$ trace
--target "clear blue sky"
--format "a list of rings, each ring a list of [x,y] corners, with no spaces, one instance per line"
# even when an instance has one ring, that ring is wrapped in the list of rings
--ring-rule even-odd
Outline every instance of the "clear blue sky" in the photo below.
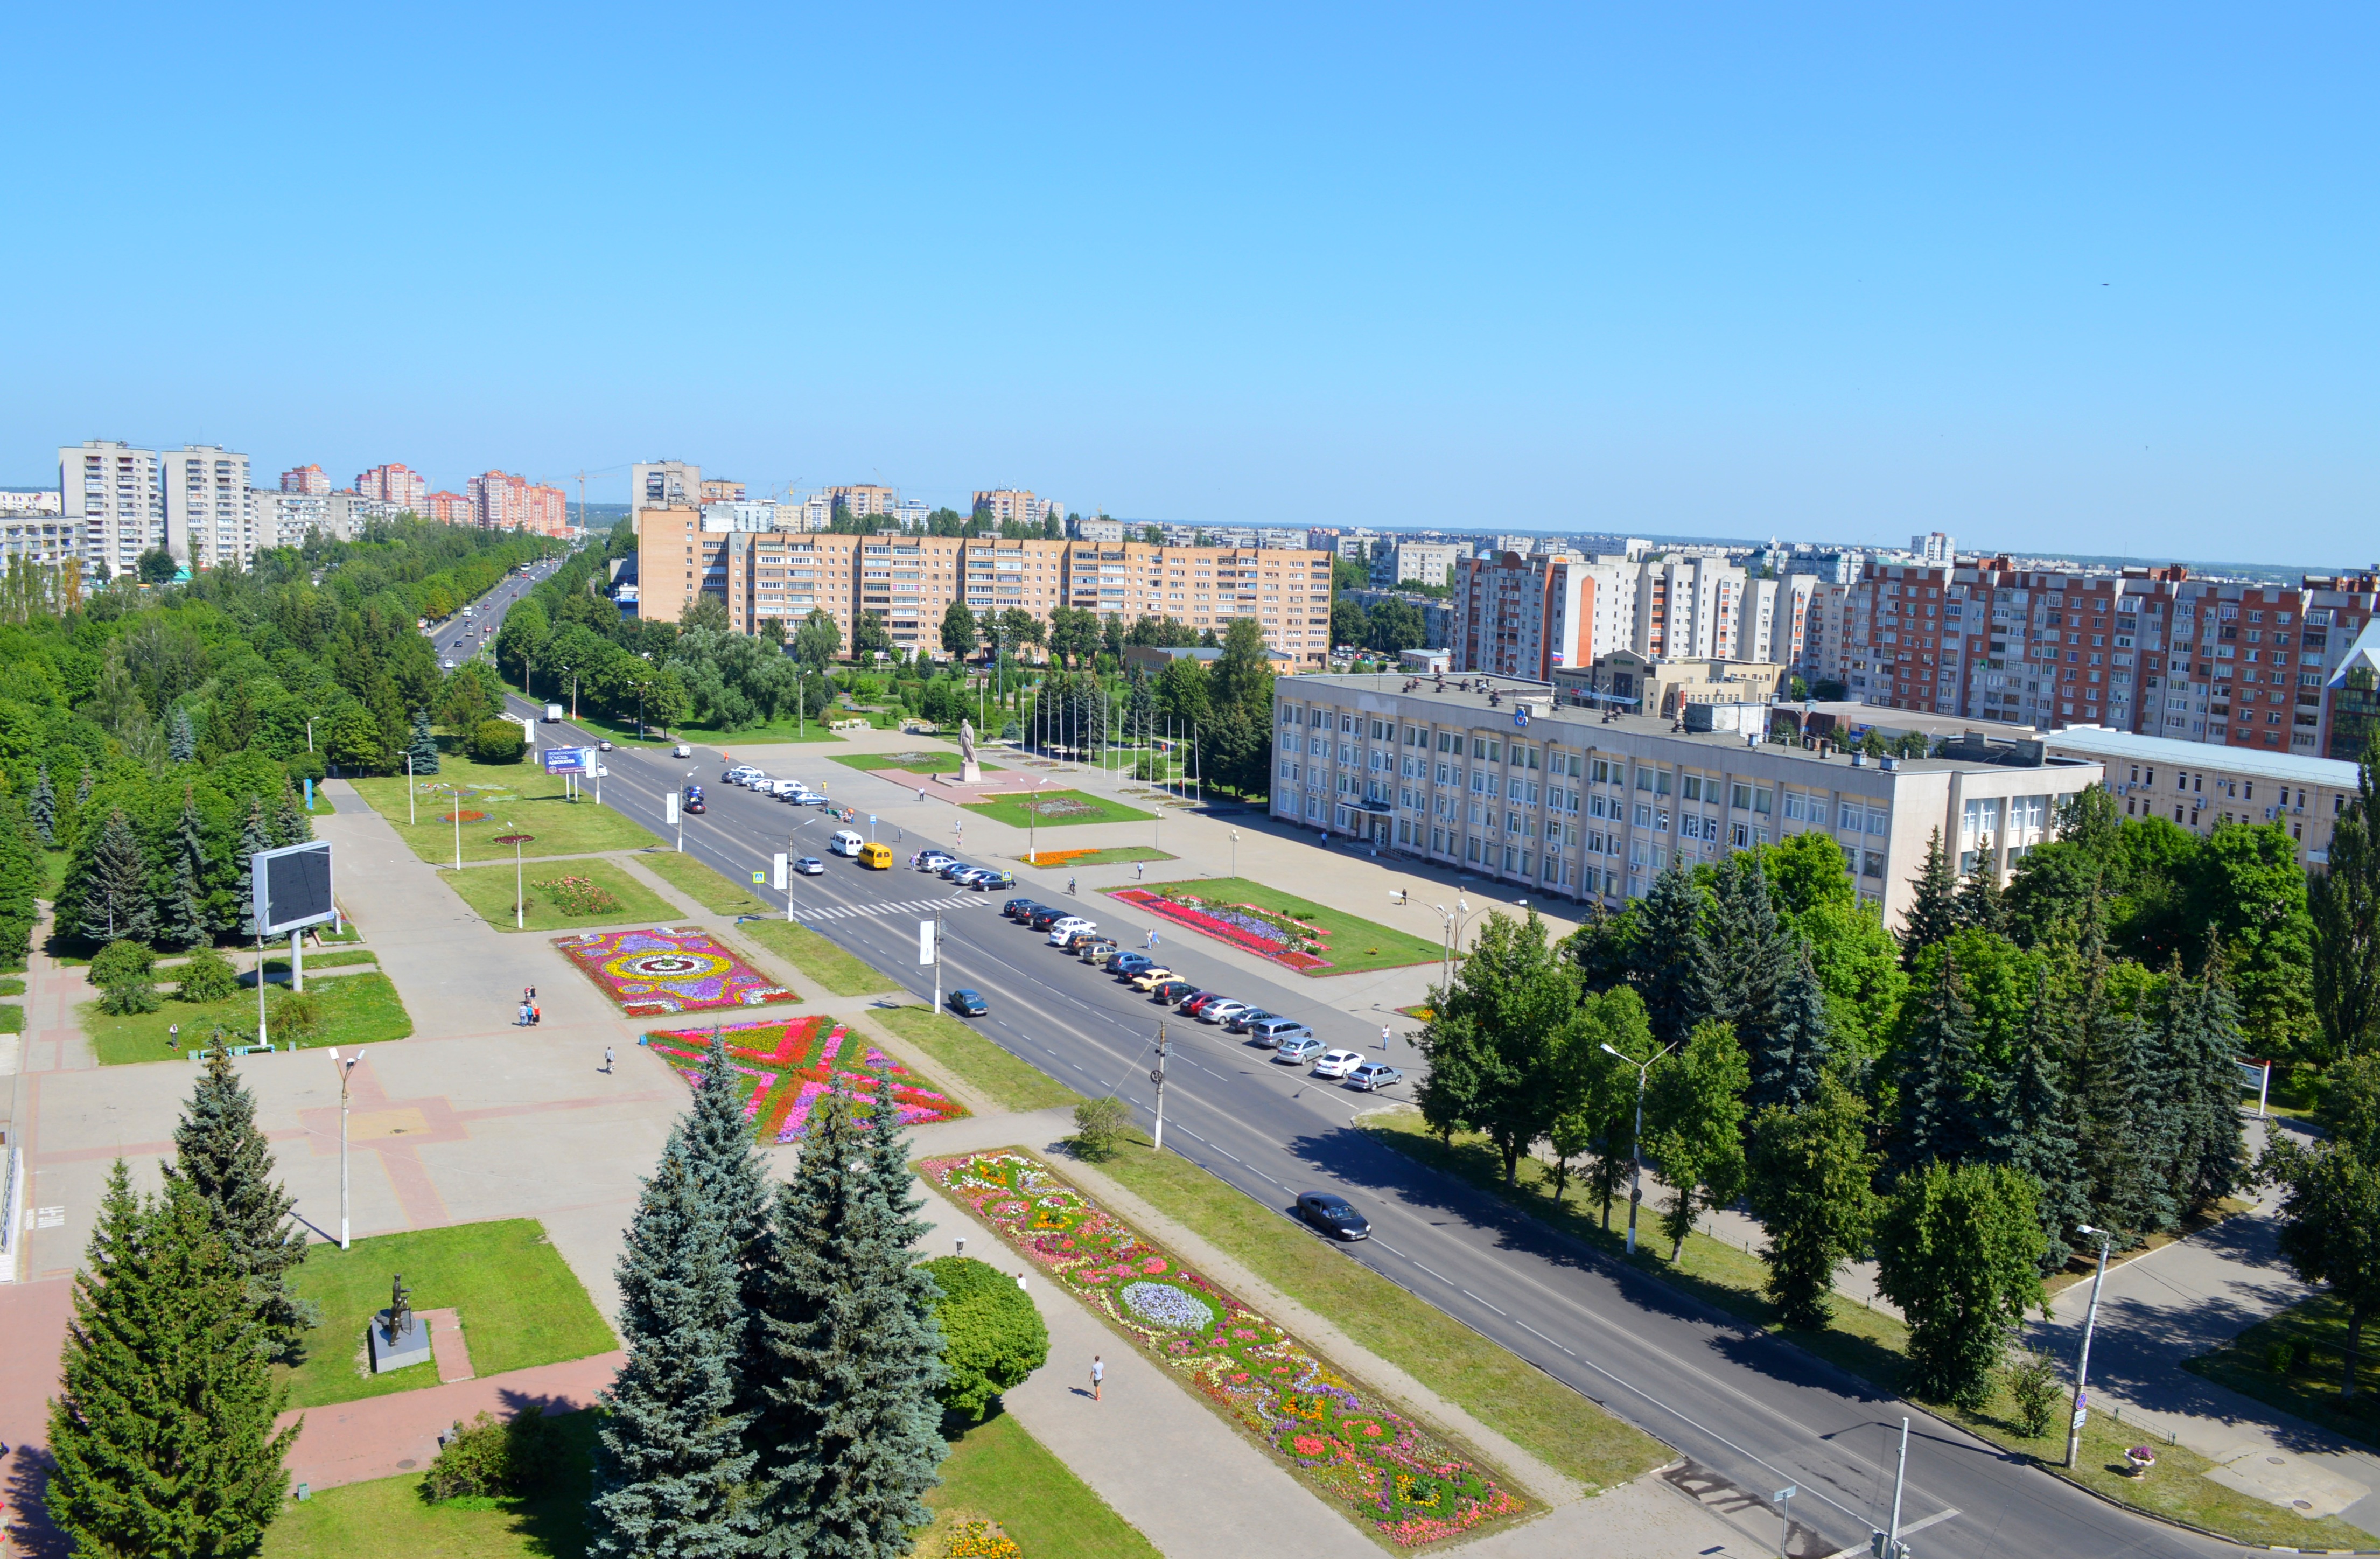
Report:
[[[0,393],[0,481],[54,481],[55,445],[94,436],[228,442],[271,471],[315,460],[344,482],[366,464],[402,459],[447,487],[492,464],[549,479],[670,455],[759,485],[881,480],[936,502],[1008,482],[1123,515],[1227,521],[1488,525],[1892,540],[1939,526],[1971,544],[2362,565],[2377,555],[2374,9],[2368,6],[1483,7],[9,7],[7,373]]]

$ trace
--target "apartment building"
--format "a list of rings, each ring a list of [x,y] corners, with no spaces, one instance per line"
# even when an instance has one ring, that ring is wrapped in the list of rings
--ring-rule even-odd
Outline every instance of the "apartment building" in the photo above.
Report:
[[[2380,579],[2369,576],[2306,577],[2297,588],[2192,579],[2180,565],[2094,576],[2021,570],[2000,556],[1954,567],[1871,563],[1830,615],[1818,675],[1841,681],[1857,700],[1966,718],[2017,721],[2049,729],[2088,724],[2183,740],[2337,757],[2330,739],[2334,708],[2355,689],[2334,673],[2380,610]]]
[[[160,452],[160,479],[166,510],[166,547],[177,562],[194,571],[221,567],[244,568],[251,561],[259,544],[258,517],[250,496],[249,457],[211,445],[197,445]]]
[[[423,500],[421,511],[426,518],[442,522],[460,524],[476,524],[476,505],[470,497],[444,490],[429,493]]]
[[[470,479],[467,485],[472,507],[472,521],[483,529],[527,530],[538,534],[559,537],[568,533],[568,496],[558,487],[529,482],[528,479],[494,469]]]
[[[1436,587],[1447,585],[1460,562],[1467,556],[1471,549],[1465,544],[1415,542],[1389,542],[1382,546],[1374,563],[1373,584],[1388,587],[1412,582]]]
[[[332,481],[319,465],[309,465],[282,471],[279,480],[279,491],[315,496],[326,495],[334,488]]]
[[[2323,749],[2331,760],[2360,762],[2380,734],[2380,616],[2367,622],[2325,683],[2323,715]]]
[[[2289,830],[2305,864],[2325,865],[2336,822],[2358,792],[2359,771],[2357,763],[2252,748],[2229,748],[2088,725],[2063,728],[2044,737],[2049,753],[2103,763],[2109,789],[2122,801],[2125,816],[2161,818],[2204,835],[2220,825],[2277,823]]]
[[[900,502],[897,489],[875,484],[849,484],[826,488],[822,493],[833,513],[851,516],[896,515]]]
[[[1912,536],[1910,551],[1912,561],[1927,566],[1949,566],[1956,563],[1956,553],[1952,537],[1938,530]]]
[[[1784,692],[1790,668],[1777,663],[1709,659],[1660,659],[1628,649],[1599,654],[1585,666],[1557,669],[1550,679],[1560,701],[1589,708],[1635,713],[1674,722],[1688,704],[1753,702],[1766,706]]]
[[[1062,522],[1066,517],[1065,505],[1053,499],[1039,499],[1029,490],[978,490],[973,493],[972,514],[1002,522],[1012,520],[1041,526],[1053,516]]]
[[[1896,930],[1904,920],[1932,834],[1960,840],[1973,870],[2004,873],[2053,831],[2057,807],[2106,774],[2102,763],[2051,756],[2038,743],[1975,744],[1971,758],[1872,761],[1811,746],[1780,746],[1731,732],[1680,733],[1657,717],[1603,714],[1557,704],[1550,685],[1488,679],[1439,685],[1397,675],[1283,677],[1276,684],[1273,814],[1286,821],[1547,894],[1616,906],[1642,895],[1673,859],[1694,865],[1798,833],[1824,833],[1838,846],[1853,889]]]
[[[400,512],[423,513],[430,493],[425,478],[400,463],[390,463],[375,467],[358,475],[353,485],[354,491],[363,497],[395,505]]]
[[[630,500],[631,518],[645,508],[699,505],[703,481],[699,466],[674,460],[638,463],[631,466]]]
[[[51,489],[0,489],[0,516],[35,515],[60,516],[64,513],[60,492]]]
[[[1522,554],[1507,550],[1470,560],[1458,570],[1454,592],[1455,624],[1451,648],[1456,668],[1545,681],[1556,667],[1585,664],[1594,652],[1599,580],[1585,558],[1572,554]]]
[[[1368,613],[1376,607],[1395,600],[1413,608],[1421,618],[1425,636],[1423,648],[1438,651],[1450,651],[1456,632],[1456,609],[1451,601],[1416,592],[1385,588],[1366,588],[1342,591],[1342,598],[1350,600]]]
[[[249,495],[257,518],[258,546],[262,549],[300,545],[310,531],[337,536],[338,530],[332,518],[332,497],[283,489],[256,491]]]
[[[76,523],[87,570],[95,575],[103,567],[112,575],[131,572],[141,551],[165,545],[167,521],[158,452],[114,441],[94,440],[59,448],[60,491],[64,518]]]
[[[747,498],[746,483],[722,479],[703,479],[699,484],[700,501],[705,505],[715,503],[742,503]]]
[[[0,569],[18,557],[31,564],[59,566],[73,562],[79,576],[84,554],[79,523],[55,511],[0,505]]]

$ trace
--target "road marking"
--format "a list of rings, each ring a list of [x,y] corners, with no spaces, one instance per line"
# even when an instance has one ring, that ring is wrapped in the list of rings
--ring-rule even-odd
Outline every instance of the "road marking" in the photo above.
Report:
[[[1412,1263],[1419,1270],[1451,1286],[1455,1286],[1451,1280],[1447,1279],[1433,1270],[1416,1261]]]
[[[1466,1289],[1458,1289],[1466,1297],[1492,1310],[1500,1317],[1510,1318],[1507,1314],[1496,1306]]]

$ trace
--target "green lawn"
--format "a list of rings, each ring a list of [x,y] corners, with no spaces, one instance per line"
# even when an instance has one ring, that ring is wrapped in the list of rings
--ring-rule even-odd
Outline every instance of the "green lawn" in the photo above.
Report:
[[[865,1021],[880,1026],[933,1059],[945,1071],[1011,1111],[1028,1111],[1078,1103],[1083,1096],[1003,1050],[953,1016],[918,1005],[872,1011]]]
[[[19,1005],[11,1003],[0,1005],[0,1033],[22,1033],[25,1028],[25,1009]]]
[[[1038,861],[1029,861],[1023,854],[1009,858],[1044,868],[1087,868],[1105,865],[1178,860],[1174,854],[1148,846],[1124,846],[1100,848],[1059,850],[1040,849]]]
[[[1122,1154],[1098,1167],[1158,1209],[1231,1255],[1287,1296],[1323,1315],[1370,1349],[1562,1473],[1598,1488],[1615,1487],[1671,1458],[1669,1450],[1575,1391],[1291,1223],[1286,1217],[1175,1154],[1149,1152],[1147,1137],[1135,1134]]]
[[[968,1427],[939,1470],[943,1482],[926,1498],[937,1519],[917,1537],[916,1559],[940,1559],[951,1527],[967,1517],[993,1519],[1032,1559],[1158,1559],[1158,1551],[1059,1459],[1006,1414],[996,1409],[984,1422]]]
[[[0,996],[20,996],[25,994],[26,987],[24,980],[20,978],[0,978]]]
[[[182,1003],[162,990],[160,1010],[151,1014],[115,1016],[100,1013],[97,1001],[82,1004],[76,1011],[101,1066],[184,1059],[188,1052],[206,1045],[219,1025],[234,1044],[252,1041],[257,1024],[257,1001],[252,987],[222,1003],[197,1005]],[[374,972],[337,977],[309,987],[309,994],[319,994],[326,1016],[325,1030],[316,1046],[385,1043],[409,1037],[414,1026],[393,983],[382,974]],[[179,1038],[168,1038],[172,1025],[179,1025]],[[286,1042],[278,1034],[273,1036],[276,1048]]]
[[[297,1292],[321,1306],[322,1321],[303,1339],[304,1358],[294,1369],[275,1365],[275,1374],[288,1380],[292,1407],[317,1407],[439,1383],[433,1364],[373,1376],[364,1372],[365,1327],[389,1299],[392,1274],[403,1273],[415,1309],[456,1309],[477,1378],[607,1352],[619,1346],[582,1285],[533,1219],[514,1219],[359,1238],[344,1253],[334,1244],[313,1244],[295,1276]]]
[[[803,976],[821,985],[834,996],[857,996],[899,989],[898,982],[811,929],[776,918],[745,920],[735,928],[735,933],[781,957]]]
[[[354,780],[356,788],[421,859],[432,864],[451,863],[455,858],[457,827],[444,819],[454,810],[454,793],[440,786],[462,786],[464,811],[486,813],[485,821],[464,821],[459,829],[462,859],[467,862],[513,859],[515,846],[492,842],[499,836],[523,832],[532,837],[524,851],[531,858],[638,848],[660,843],[655,836],[613,809],[596,806],[589,794],[574,802],[565,798],[564,777],[548,775],[527,760],[517,765],[486,765],[451,755],[443,759],[440,775],[417,779],[416,822],[409,825],[405,776]]]
[[[305,1503],[287,1501],[264,1538],[263,1559],[576,1559],[586,1552],[586,1502],[591,1491],[591,1459],[600,1414],[589,1411],[558,1416],[573,1452],[555,1488],[527,1499],[463,1499],[437,1504],[425,1498],[419,1471],[313,1492]]]
[[[735,883],[690,855],[666,849],[644,851],[638,856],[638,864],[658,876],[707,910],[716,915],[766,915],[771,907],[752,894],[746,885]]]
[[[1149,821],[1155,814],[1111,800],[1078,791],[1053,789],[1025,797],[1007,797],[965,805],[965,810],[1026,831],[1029,823],[1041,828],[1121,822]]]
[[[2369,1536],[2332,1516],[2314,1521],[2199,1476],[2216,1465],[2184,1447],[2157,1444],[2158,1464],[2148,1479],[2132,1479],[2121,1452],[2143,1439],[2141,1431],[2095,1413],[2085,1428],[2077,1468],[2063,1475],[2112,1500],[2251,1543],[2352,1549]],[[1892,1393],[1900,1393],[1908,1334],[1900,1321],[1837,1298],[1833,1321],[1822,1332],[1783,1334],[1762,1289],[1767,1271],[1760,1257],[1698,1234],[1688,1238],[1681,1262],[1670,1263],[1664,1239],[1639,1240],[1638,1269]],[[1484,1138],[1458,1133],[1451,1148],[1427,1131],[1416,1112],[1396,1112],[1366,1117],[1365,1125],[1385,1143],[1487,1191],[1624,1261],[1624,1201],[1614,1202],[1614,1232],[1606,1233],[1572,1182],[1568,1199],[1557,1207],[1545,1164],[1524,1159],[1517,1190],[1503,1191],[1500,1161]],[[2038,1441],[2022,1436],[2004,1389],[1980,1414],[1926,1403],[1928,1410],[2040,1466],[2063,1463],[2064,1419]]]
[[[340,951],[309,951],[303,957],[304,968],[310,973],[315,970],[360,966],[378,966],[377,954],[369,950],[354,949]],[[264,966],[268,979],[273,975],[287,975],[292,968],[289,956],[284,956],[266,958]],[[249,989],[254,989],[251,980]]]
[[[440,871],[439,876],[481,918],[500,931],[556,932],[591,926],[642,922],[665,924],[678,917],[677,910],[613,861],[592,858],[550,862],[531,862],[519,871],[525,881],[526,925],[516,927],[515,902],[516,867],[508,863]],[[579,915],[565,914],[553,891],[539,884],[566,878],[583,878],[610,894],[619,907]]]
[[[834,761],[863,772],[895,769],[924,774],[958,773],[963,770],[963,759],[955,749],[948,750],[920,749],[917,750],[900,753],[871,753],[835,756]],[[1000,772],[996,764],[979,763],[980,771],[987,773]]]
[[[1231,876],[1186,881],[1127,883],[1101,890],[1111,894],[1136,889],[1171,897],[1193,896],[1204,901],[1227,905],[1245,904],[1288,916],[1325,932],[1323,956],[1330,967],[1303,971],[1316,978],[1440,961],[1442,944],[1248,879]]]
[[[2324,1292],[2301,1301],[2251,1327],[2222,1346],[2184,1362],[2185,1370],[2368,1445],[2380,1446],[2380,1404],[2372,1394],[2380,1391],[2380,1361],[2374,1358],[2375,1339],[2369,1326],[2359,1351],[2356,1398],[2342,1399],[2347,1319],[2345,1308],[2336,1296]],[[2285,1368],[2276,1370],[2277,1346],[2290,1344],[2292,1357]]]

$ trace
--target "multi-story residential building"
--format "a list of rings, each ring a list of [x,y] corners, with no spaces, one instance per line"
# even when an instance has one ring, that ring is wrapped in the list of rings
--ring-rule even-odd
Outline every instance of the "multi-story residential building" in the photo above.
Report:
[[[710,530],[699,506],[690,504],[638,505],[636,515],[638,543],[638,616],[644,621],[676,622],[707,592],[725,605],[727,599],[728,554],[735,531]]]
[[[1747,579],[1746,571],[1718,556],[1670,553],[1641,563],[1636,579],[1637,649],[1658,657],[1743,658],[1739,648]]]
[[[1938,530],[1912,536],[1910,550],[1912,561],[1929,566],[1949,566],[1956,562],[1956,554],[1952,537]]]
[[[331,518],[332,497],[288,490],[254,490],[249,496],[256,518],[259,549],[300,545],[308,533],[316,531],[334,535],[338,532]]]
[[[1056,500],[1038,498],[1030,490],[978,490],[973,496],[973,513],[998,521],[1014,520],[1041,526],[1053,517],[1062,521],[1066,517],[1065,506]]]
[[[1120,542],[1123,540],[1124,527],[1121,520],[1103,518],[1077,518],[1069,521],[1069,532],[1075,539],[1093,542]]]
[[[1457,670],[1547,680],[1556,667],[1585,664],[1594,652],[1599,580],[1597,569],[1583,557],[1540,554],[1525,556],[1508,550],[1469,560],[1458,570],[1454,592],[1455,624],[1451,649]]]
[[[1859,578],[1866,561],[1866,554],[1852,550],[1817,551],[1797,547],[1785,555],[1777,571],[1780,577],[1811,576],[1821,582],[1848,585]]]
[[[79,584],[84,555],[79,522],[66,518],[57,509],[35,509],[0,505],[0,568],[10,560],[21,558],[29,563],[54,566],[71,564]]]
[[[1790,669],[1781,664],[1716,659],[1659,659],[1627,649],[1597,655],[1592,662],[1581,667],[1556,669],[1550,681],[1562,702],[1600,710],[1616,710],[1675,721],[1690,703],[1755,703],[1766,706],[1784,691]]]
[[[1447,585],[1459,562],[1467,555],[1468,549],[1458,544],[1396,541],[1386,540],[1376,560],[1372,581],[1377,585],[1391,587],[1412,581],[1435,587]]]
[[[903,499],[895,507],[894,515],[905,529],[922,532],[929,525],[934,507],[922,499]]]
[[[549,536],[563,536],[568,532],[568,495],[560,488],[529,482],[527,479],[495,469],[471,479],[468,484],[475,522],[483,529],[520,530]]]
[[[92,440],[59,450],[62,518],[76,522],[88,572],[127,573],[135,570],[140,552],[166,545],[166,511],[158,453],[115,441]]]
[[[740,481],[719,479],[703,479],[699,485],[701,502],[705,505],[715,503],[739,503],[745,501],[747,494],[746,484]]]
[[[423,513],[430,490],[424,478],[399,462],[378,466],[357,476],[353,489],[361,496],[395,505],[401,512]]]
[[[1367,612],[1389,601],[1399,601],[1415,610],[1422,621],[1425,637],[1422,648],[1450,652],[1456,633],[1456,612],[1452,601],[1411,591],[1384,588],[1350,589],[1342,593]]]
[[[310,465],[283,471],[279,480],[279,491],[313,496],[325,496],[333,491],[333,481],[319,465]]]
[[[2289,830],[2305,864],[2325,865],[2335,822],[2357,794],[2360,769],[2352,762],[2252,748],[2236,749],[2085,725],[2058,729],[2043,737],[2050,754],[2098,761],[2105,766],[2108,788],[2122,801],[2125,816],[2160,818],[2205,835],[2220,825],[2277,823]]]
[[[447,523],[476,524],[476,505],[470,497],[443,490],[425,495],[420,512],[428,518]]]
[[[1970,743],[1968,757],[1877,761],[1728,731],[1676,732],[1657,716],[1609,715],[1556,703],[1550,686],[1475,678],[1467,688],[1416,683],[1399,675],[1284,676],[1275,684],[1275,816],[1545,894],[1615,905],[1643,894],[1671,861],[1698,863],[1799,833],[1825,833],[1839,848],[1854,890],[1896,930],[1906,915],[1932,834],[1961,840],[1975,869],[2005,875],[2029,848],[2051,835],[2058,805],[2105,776],[2101,763],[2049,756],[2038,743]]]
[[[699,505],[703,481],[699,466],[674,460],[663,460],[632,465],[629,505],[632,519],[642,508]]]
[[[722,529],[747,532],[773,531],[779,529],[779,505],[772,501],[736,500],[733,501],[706,501],[701,506],[705,530]]]
[[[258,519],[250,496],[249,457],[210,445],[197,445],[160,452],[160,474],[166,512],[166,546],[177,562],[193,570],[248,566],[259,544]]]
[[[60,492],[53,489],[0,489],[0,516],[34,515],[60,516],[64,512]]]
[[[827,488],[823,493],[834,513],[847,516],[896,515],[900,500],[897,489],[875,484],[848,484]]]
[[[2332,760],[2360,762],[2380,737],[2380,616],[2367,622],[2325,683],[2323,716],[2323,748]]]

